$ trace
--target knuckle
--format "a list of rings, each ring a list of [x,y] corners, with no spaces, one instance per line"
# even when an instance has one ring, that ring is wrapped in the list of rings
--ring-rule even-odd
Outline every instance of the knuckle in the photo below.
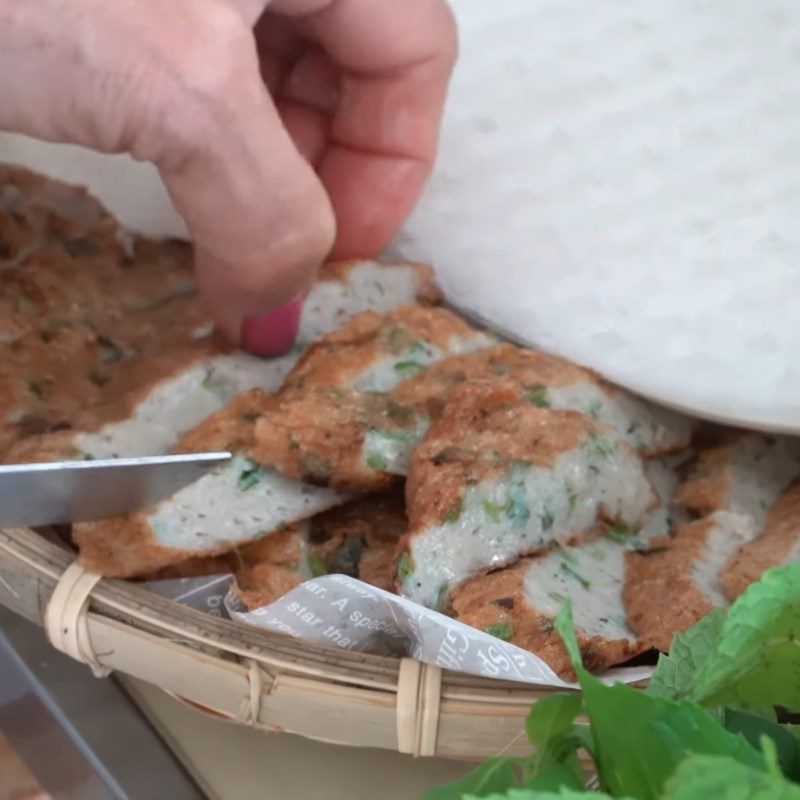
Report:
[[[229,89],[250,70],[257,71],[257,59],[253,34],[236,11],[224,3],[211,2],[202,4],[202,13],[193,15],[192,22],[185,30],[177,53],[176,76],[185,89],[201,97],[214,101],[224,98]]]

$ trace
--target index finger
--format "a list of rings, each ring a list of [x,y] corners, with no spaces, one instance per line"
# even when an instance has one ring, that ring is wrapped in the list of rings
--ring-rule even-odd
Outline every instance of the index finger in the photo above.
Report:
[[[318,164],[318,173],[328,192],[337,217],[338,231],[334,254],[339,257],[376,254],[388,244],[414,206],[433,165],[447,87],[457,53],[457,37],[452,12],[443,0],[277,0],[269,9],[302,20],[302,29],[318,42],[342,71],[339,100],[332,120],[328,144]]]

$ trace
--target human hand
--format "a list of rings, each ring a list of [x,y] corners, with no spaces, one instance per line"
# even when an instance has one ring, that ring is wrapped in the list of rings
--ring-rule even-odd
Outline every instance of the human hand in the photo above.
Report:
[[[270,355],[292,344],[299,317],[299,298],[329,250],[334,257],[374,256],[389,242],[414,204],[431,169],[447,85],[456,53],[454,21],[444,0],[175,0],[39,0],[35,3],[0,0],[0,128],[52,141],[75,143],[108,153],[127,153],[156,164],[194,242],[198,286],[219,328],[227,337],[260,354]]]

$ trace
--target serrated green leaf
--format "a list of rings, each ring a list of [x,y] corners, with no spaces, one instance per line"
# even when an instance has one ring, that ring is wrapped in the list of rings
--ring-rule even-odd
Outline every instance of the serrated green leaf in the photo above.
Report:
[[[557,792],[541,791],[537,789],[527,788],[523,789],[513,789],[505,793],[483,796],[483,800],[612,800],[612,796],[601,792],[596,792],[583,789],[564,788]],[[462,800],[475,800],[475,796],[465,795]],[[632,800],[632,798],[623,798],[617,800]]]
[[[526,732],[535,749],[534,754],[523,763],[524,786],[538,785],[538,781],[547,775],[561,774],[562,780],[555,787],[567,784],[580,789],[582,770],[576,753],[584,745],[585,739],[573,720],[582,710],[582,697],[576,693],[559,692],[540,699],[533,706],[526,719]],[[563,776],[570,776],[566,781]]]
[[[715,647],[725,619],[725,611],[718,608],[684,632],[675,636],[668,655],[661,654],[646,692],[655,696],[676,700],[687,697],[691,694],[694,680],[698,670],[706,661]]]
[[[790,783],[779,772],[759,770],[741,763],[730,757],[696,754],[688,757],[680,764],[667,782],[662,800],[800,800],[800,787]]]
[[[546,747],[553,738],[561,735],[571,730],[574,720],[580,713],[583,705],[581,696],[577,693],[557,692],[539,699],[532,707],[526,719],[525,728],[529,740],[535,747],[540,748]]]
[[[678,702],[656,697],[622,684],[607,686],[581,667],[577,673],[584,693],[585,710],[591,724],[595,761],[603,787],[615,796],[626,795],[647,800],[659,798],[665,783],[676,767],[687,755],[694,752],[728,756],[755,769],[763,767],[763,758],[742,736],[729,733],[703,708],[688,699]]]
[[[800,780],[800,742],[783,726],[772,720],[736,709],[724,708],[722,718],[723,725],[729,732],[741,734],[754,748],[760,748],[763,737],[767,737],[774,747],[778,765],[785,776],[795,781]]]
[[[780,706],[796,712],[800,710],[800,669],[800,562],[785,567],[770,570],[737,599],[728,611],[713,649],[703,661],[695,676],[691,697],[707,705],[732,705],[746,708]]]
[[[461,800],[466,797],[483,798],[493,795],[501,795],[508,790],[518,786],[517,775],[515,770],[516,760],[508,758],[495,758],[489,760],[470,772],[461,780],[428,790],[423,796],[421,800]]]
[[[562,764],[558,764],[541,773],[534,778],[527,780],[523,785],[523,789],[534,790],[538,793],[551,793],[566,790],[584,790],[584,784],[582,780],[583,774],[579,767],[575,769]]]

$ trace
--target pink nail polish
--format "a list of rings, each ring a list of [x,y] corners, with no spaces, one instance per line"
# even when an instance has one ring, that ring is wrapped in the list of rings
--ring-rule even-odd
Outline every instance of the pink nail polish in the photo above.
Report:
[[[289,351],[295,342],[299,329],[303,301],[301,297],[266,314],[248,318],[244,323],[242,329],[242,344],[243,348],[256,355],[263,357],[274,357],[282,355]]]

